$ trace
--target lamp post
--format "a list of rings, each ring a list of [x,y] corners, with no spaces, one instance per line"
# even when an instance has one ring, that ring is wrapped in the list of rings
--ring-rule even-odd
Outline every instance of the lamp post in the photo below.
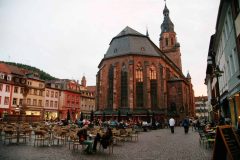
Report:
[[[202,100],[203,110],[203,114],[204,120],[206,120],[205,113],[205,101],[203,95],[202,96]]]
[[[15,110],[15,111],[19,113],[17,115],[18,117],[17,128],[16,132],[17,130],[17,144],[19,144],[20,132],[20,120],[21,112],[21,108],[18,104]]]
[[[218,64],[214,69],[214,76],[216,77],[217,81],[218,92],[217,93],[218,102],[219,110],[219,117],[221,114],[220,99],[220,91],[219,87],[220,89],[219,84],[219,77],[221,77],[224,72],[220,70]]]

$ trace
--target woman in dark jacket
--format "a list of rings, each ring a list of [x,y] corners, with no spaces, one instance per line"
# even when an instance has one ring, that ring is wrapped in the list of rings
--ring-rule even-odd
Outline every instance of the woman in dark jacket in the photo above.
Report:
[[[183,121],[182,125],[184,128],[185,135],[187,133],[188,133],[190,122],[189,124],[189,119],[186,117]]]
[[[105,150],[110,143],[112,139],[112,131],[110,127],[109,126],[105,134],[101,137],[99,133],[97,133],[96,138],[95,136],[93,147],[93,151],[96,151],[97,143],[97,142],[101,142],[100,143],[103,147]]]

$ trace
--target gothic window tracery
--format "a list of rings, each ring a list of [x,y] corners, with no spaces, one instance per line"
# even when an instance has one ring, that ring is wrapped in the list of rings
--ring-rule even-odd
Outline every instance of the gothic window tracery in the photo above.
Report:
[[[152,65],[149,70],[150,86],[150,90],[151,104],[151,108],[156,108],[157,106],[157,81],[156,74],[156,70],[155,66]]]
[[[136,67],[136,101],[137,107],[141,107],[139,108],[143,107],[143,69],[141,63],[138,63]]]

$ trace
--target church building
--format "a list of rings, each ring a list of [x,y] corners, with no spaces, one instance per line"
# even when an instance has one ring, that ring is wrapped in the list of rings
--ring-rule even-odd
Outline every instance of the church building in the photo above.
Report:
[[[111,40],[109,48],[98,66],[99,70],[96,77],[96,110],[95,114],[99,116],[105,116],[109,119],[120,115],[124,119],[128,118],[146,120],[150,117],[154,117],[157,120],[173,117],[179,120],[183,119],[186,116],[194,116],[194,94],[193,87],[191,83],[191,78],[189,72],[186,77],[182,72],[182,66],[180,49],[180,45],[177,41],[176,34],[174,30],[174,25],[170,19],[169,15],[169,11],[166,5],[163,11],[164,19],[161,25],[161,31],[159,41],[159,47],[154,44],[147,33],[146,36],[127,26],[117,35]]]

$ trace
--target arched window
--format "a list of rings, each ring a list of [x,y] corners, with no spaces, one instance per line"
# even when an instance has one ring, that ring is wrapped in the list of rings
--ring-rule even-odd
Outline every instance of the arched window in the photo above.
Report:
[[[136,101],[137,107],[141,107],[139,108],[143,107],[143,69],[140,63],[138,63],[136,67]]]
[[[114,69],[113,65],[110,65],[108,73],[108,87],[109,85],[108,90],[108,106],[106,107],[110,108],[113,108],[113,85],[114,73]]]
[[[136,78],[137,82],[143,82],[143,71],[142,67],[140,63],[137,64],[136,73]]]
[[[124,63],[121,70],[121,107],[125,108],[128,107],[128,74],[127,69]]]
[[[150,74],[149,72],[150,76],[149,74],[150,80],[156,80],[156,68],[152,65],[150,68]]]
[[[174,45],[174,41],[172,36],[171,39],[171,45]]]
[[[156,74],[156,70],[155,66],[152,65],[149,70],[150,84],[150,90],[151,104],[151,108],[157,108],[157,83]]]
[[[166,46],[168,46],[168,38],[166,38],[165,41]]]
[[[178,95],[177,94],[177,90],[176,87],[172,86],[169,91],[169,95],[174,96]]]

